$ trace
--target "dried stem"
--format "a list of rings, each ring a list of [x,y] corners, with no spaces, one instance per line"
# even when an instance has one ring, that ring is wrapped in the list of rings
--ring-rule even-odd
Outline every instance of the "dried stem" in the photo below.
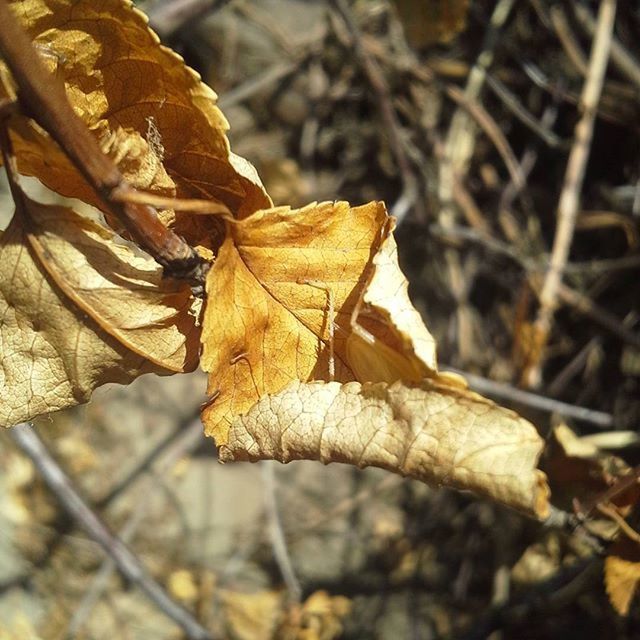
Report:
[[[357,60],[365,74],[371,87],[377,99],[377,106],[388,136],[389,144],[396,161],[403,184],[403,191],[399,199],[392,208],[391,212],[400,222],[412,207],[422,208],[419,200],[417,180],[413,172],[403,144],[401,126],[390,96],[390,92],[381,70],[374,58],[370,55],[365,45],[363,36],[345,0],[331,0],[330,4],[345,24],[353,41],[353,49]],[[418,210],[418,217],[422,217],[422,212]]]
[[[582,90],[581,102],[583,114],[576,126],[573,145],[567,165],[564,181],[557,212],[558,221],[549,266],[540,294],[540,307],[535,324],[535,331],[537,338],[536,360],[530,366],[526,376],[529,387],[539,387],[544,353],[558,300],[562,276],[567,262],[575,228],[580,196],[593,135],[594,124],[608,62],[616,11],[616,0],[603,0],[600,6],[597,28],[591,52],[586,80]]]
[[[150,471],[156,458],[163,456],[154,469],[154,475],[161,476],[165,475],[178,460],[191,453],[204,441],[201,421],[197,418],[182,426],[167,439],[163,441],[148,454],[143,462],[139,465],[99,503],[104,504],[110,502],[122,492],[132,486],[139,474],[145,471]],[[110,577],[117,566],[113,558],[107,557],[102,564],[90,586],[86,591],[69,624],[66,637],[76,637],[82,629],[107,587]],[[124,543],[129,543],[143,522],[149,507],[149,501],[141,501],[126,522],[118,534]],[[147,479],[144,491],[152,491],[157,480],[152,476]]]
[[[614,424],[613,416],[607,413],[567,403],[544,396],[521,390],[509,384],[496,382],[487,378],[444,365],[440,368],[444,371],[450,371],[462,375],[469,384],[470,388],[482,394],[505,401],[512,401],[529,407],[547,412],[554,412],[566,417],[584,421],[601,428],[611,428]]]
[[[68,102],[62,83],[45,68],[26,34],[14,16],[5,0],[0,0],[0,54],[10,69],[18,88],[18,100],[23,112],[34,120],[57,142],[98,195],[109,212],[122,223],[134,240],[163,266],[167,275],[192,279],[198,281],[202,279],[202,262],[194,250],[184,240],[162,224],[154,208],[146,204],[122,201],[122,194],[135,191],[125,180],[115,163],[103,153],[97,141]],[[116,200],[112,195],[115,189],[120,195],[120,200]]]

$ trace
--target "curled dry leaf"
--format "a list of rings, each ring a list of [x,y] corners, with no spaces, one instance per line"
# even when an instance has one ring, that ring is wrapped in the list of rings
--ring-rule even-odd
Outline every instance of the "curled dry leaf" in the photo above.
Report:
[[[43,61],[64,84],[72,107],[98,138],[104,150],[117,160],[121,170],[133,186],[168,195],[203,198],[220,201],[240,217],[272,204],[250,164],[230,157],[226,132],[228,123],[216,105],[217,96],[177,54],[160,44],[158,37],[148,27],[146,17],[126,0],[13,0],[12,9],[34,41]],[[20,172],[35,176],[56,192],[100,206],[96,196],[57,145],[26,117],[11,120]],[[0,62],[0,96],[14,93],[7,68]],[[181,216],[181,232],[191,242],[189,220]]]
[[[280,393],[264,397],[245,415],[235,419],[228,435],[228,441],[220,450],[221,461],[274,459],[284,462],[301,459],[348,463],[360,467],[375,466],[434,485],[472,491],[540,519],[549,516],[548,489],[544,473],[535,468],[544,444],[533,425],[515,414],[459,386],[452,386],[436,379],[409,386],[399,382],[390,386],[385,383],[370,384],[329,382],[293,383]]]
[[[10,426],[38,415],[87,401],[94,388],[107,382],[128,383],[145,372],[168,373],[193,369],[197,364],[199,331],[196,325],[190,290],[185,284],[162,279],[161,268],[148,256],[131,247],[116,243],[112,232],[64,207],[44,205],[22,198],[23,206],[0,237],[0,358],[0,387],[3,391],[0,406],[0,425]]]
[[[397,266],[395,241],[391,235],[392,221],[381,202],[352,208],[345,202],[314,204],[299,210],[284,208],[261,211],[241,221],[227,220],[227,237],[207,278],[208,299],[203,321],[203,369],[209,373],[209,394],[219,393],[218,398],[202,412],[205,428],[218,444],[225,444],[229,427],[235,415],[245,412],[265,394],[281,391],[291,380],[334,379],[339,381],[387,379],[388,371],[411,371],[416,380],[427,376],[435,366],[434,342],[408,299],[406,280]],[[352,314],[361,308],[361,330],[375,342],[369,343],[353,333]]]
[[[604,564],[604,574],[606,590],[612,605],[619,614],[624,616],[628,615],[632,601],[638,590],[640,583],[640,546],[637,541],[630,540],[626,536],[622,536],[610,549]]]

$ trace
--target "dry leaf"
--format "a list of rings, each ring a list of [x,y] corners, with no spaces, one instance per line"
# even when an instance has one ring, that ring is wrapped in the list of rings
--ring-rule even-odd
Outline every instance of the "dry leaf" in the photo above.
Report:
[[[435,367],[435,343],[408,298],[407,282],[397,265],[396,246],[391,234],[393,223],[381,202],[352,208],[345,202],[313,204],[297,211],[285,207],[261,211],[242,221],[227,220],[227,237],[207,278],[208,300],[204,315],[202,368],[209,373],[209,393],[220,395],[202,414],[207,433],[214,436],[218,445],[225,444],[230,422],[266,394],[279,391],[293,380],[325,379],[372,381],[396,379],[394,373],[415,381],[432,374]],[[359,308],[363,309],[357,320],[362,332],[376,341],[372,345],[352,331],[352,312]]]
[[[282,603],[282,594],[274,591],[266,591],[255,593],[244,593],[227,590],[219,590],[219,595],[222,602],[223,612],[229,637],[235,640],[271,640],[277,627],[281,613]]]
[[[168,590],[173,597],[183,602],[194,603],[198,598],[199,594],[199,590],[197,582],[193,572],[185,569],[179,569],[171,572],[168,578]]]
[[[640,547],[637,543],[623,536],[610,549],[604,565],[604,574],[606,590],[612,605],[620,615],[628,615],[632,600],[637,591],[640,580]]]
[[[555,505],[573,512],[575,499],[581,505],[590,505],[618,479],[627,475],[630,471],[628,464],[621,458],[600,449],[592,443],[580,438],[565,424],[560,424],[554,428],[548,442],[545,453],[544,468],[548,475],[553,491]]]
[[[145,372],[166,373],[193,369],[196,365],[198,353],[198,336],[189,288],[184,284],[162,279],[161,269],[150,257],[128,246],[116,243],[112,232],[64,207],[43,205],[27,199],[21,215],[16,215],[0,239],[0,316],[4,319],[0,328],[0,388],[4,389],[0,409],[0,425],[10,426],[42,414],[87,401],[94,388],[107,382],[128,383]]]
[[[409,42],[415,47],[422,47],[440,43],[446,44],[459,34],[466,26],[467,14],[470,0],[395,0],[400,18],[403,24]]]
[[[321,590],[310,595],[304,603],[294,606],[289,612],[286,620],[278,630],[277,637],[281,640],[333,640],[340,637],[343,631],[342,620],[351,612],[352,604],[348,598],[341,596],[332,596]]]
[[[472,392],[434,380],[425,380],[420,385],[386,384],[293,383],[282,392],[262,399],[245,415],[237,418],[232,424],[226,445],[221,447],[219,453],[221,461],[274,459],[284,462],[300,459],[350,463],[359,467],[376,466],[435,485],[467,490],[492,499],[532,516],[544,519],[549,513],[548,497],[549,493],[544,474],[535,467],[544,444],[533,425],[511,411],[502,408]]]
[[[352,333],[347,344],[348,358],[356,379],[361,382],[393,382],[398,379],[418,381],[437,372],[435,341],[427,329],[420,315],[411,302],[408,293],[408,282],[399,267],[397,248],[393,235],[388,235],[372,260],[371,276],[362,293],[362,301],[365,306],[358,318],[365,332]],[[371,326],[370,341],[363,339],[368,329],[365,322],[372,316],[379,321]],[[390,219],[390,233],[395,228],[395,220]]]
[[[157,36],[148,28],[146,17],[127,0],[14,0],[11,5],[17,17],[33,39],[43,61],[65,85],[71,105],[119,164],[122,171],[133,185],[167,195],[206,198],[223,202],[239,217],[271,204],[255,172],[248,162],[230,155],[226,135],[227,121],[215,104],[217,95],[201,81],[197,73],[185,66],[181,57],[159,43]],[[54,191],[99,206],[94,193],[56,145],[31,120],[20,118],[11,121],[20,171],[37,177]],[[6,68],[0,63],[0,94],[12,94],[12,89]],[[187,233],[189,224],[185,221],[181,233]]]

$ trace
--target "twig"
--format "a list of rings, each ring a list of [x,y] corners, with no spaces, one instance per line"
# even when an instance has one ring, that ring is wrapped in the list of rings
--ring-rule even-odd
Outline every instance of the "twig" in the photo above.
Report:
[[[183,629],[190,640],[212,640],[213,636],[185,609],[173,601],[162,587],[147,572],[134,553],[116,536],[107,527],[89,507],[73,485],[71,480],[52,456],[33,428],[27,424],[20,424],[12,428],[9,433],[17,445],[31,460],[47,485],[68,513],[94,541],[98,543],[113,560],[117,567],[129,581],[139,587],[158,608]]]
[[[269,530],[274,556],[288,591],[289,597],[292,603],[299,603],[301,599],[302,589],[294,571],[292,562],[288,551],[278,507],[276,495],[276,489],[274,461],[262,462],[262,473],[264,484],[264,496]]]
[[[446,211],[452,201],[454,177],[465,173],[475,145],[476,131],[474,124],[467,112],[461,109],[457,109],[451,121],[445,144],[445,161],[441,163],[439,181],[439,195],[440,201],[445,210],[440,214],[440,222],[446,226],[447,222],[453,222],[455,215],[450,211]],[[467,105],[476,102],[482,91],[488,70],[494,60],[494,51],[498,41],[498,36],[508,17],[514,4],[514,0],[499,0],[494,9],[484,40],[482,50],[469,74],[464,92],[456,89],[454,93],[465,99]]]
[[[180,459],[190,453],[204,441],[204,436],[201,422],[198,418],[191,421],[186,427],[181,426],[176,433],[171,433],[171,438],[160,443],[160,447],[155,447],[145,460],[135,471],[140,471],[150,468],[154,460],[162,454],[162,459],[158,464],[156,470],[157,475],[162,476]],[[67,629],[67,637],[75,637],[82,628],[95,605],[100,599],[116,566],[115,562],[109,555],[104,561],[75,611]],[[128,544],[132,539],[145,516],[150,503],[149,501],[142,501],[119,532],[118,535],[123,542]],[[138,474],[129,474],[125,479],[127,484],[121,483],[117,486],[118,491],[111,491],[100,503],[110,502],[123,491],[125,487],[129,487]],[[146,490],[151,491],[154,483],[153,479],[149,477]]]
[[[266,88],[286,78],[296,72],[300,65],[300,61],[287,62],[278,63],[248,79],[232,89],[221,95],[218,103],[221,109],[227,109],[246,100]]]
[[[445,239],[460,239],[477,243],[489,250],[512,259],[522,267],[527,272],[530,285],[535,292],[539,291],[539,279],[538,275],[548,263],[546,256],[543,261],[520,255],[517,251],[508,244],[500,241],[476,230],[456,225],[445,228],[440,225],[431,225],[429,229],[433,236]],[[590,318],[625,342],[640,349],[640,335],[632,331],[625,322],[621,322],[615,315],[603,308],[588,297],[565,284],[561,283],[558,288],[558,296],[561,301],[576,311]],[[628,261],[621,259],[613,259],[609,261],[598,261],[594,264],[601,269],[609,265],[613,269],[637,268],[637,261],[631,260],[631,255]],[[589,265],[579,264],[565,266],[565,272],[577,271],[582,273]]]
[[[18,88],[18,100],[24,113],[35,120],[61,147],[99,196],[107,210],[122,223],[138,244],[152,255],[164,268],[167,275],[202,281],[204,275],[202,262],[195,251],[180,237],[163,225],[153,208],[147,205],[117,201],[111,196],[115,189],[121,194],[134,189],[125,180],[114,162],[102,152],[97,141],[70,105],[61,82],[44,67],[28,37],[18,22],[5,0],[0,0],[0,54],[10,69]]]
[[[552,413],[557,413],[564,416],[587,422],[602,428],[609,428],[615,423],[612,415],[598,411],[574,405],[519,389],[507,384],[496,382],[480,376],[447,366],[442,366],[443,371],[450,371],[463,376],[469,383],[470,387],[480,393],[494,397],[519,403],[532,408]]]
[[[611,60],[617,67],[621,73],[640,90],[640,64],[626,48],[621,43],[614,35],[611,44]],[[575,2],[570,5],[572,8],[575,16],[588,33],[593,37],[596,29],[596,22],[588,7],[583,3],[579,2]]]
[[[539,387],[541,380],[542,362],[554,315],[563,272],[567,262],[574,232],[580,196],[592,139],[594,124],[607,66],[616,11],[616,0],[603,0],[600,6],[597,29],[591,52],[588,71],[581,98],[583,114],[575,129],[574,141],[567,165],[562,192],[559,201],[557,215],[558,220],[549,267],[540,293],[540,308],[534,326],[537,345],[535,360],[530,365],[526,375],[526,379],[530,387]]]
[[[517,158],[503,132],[493,118],[480,102],[469,98],[456,85],[445,85],[444,89],[447,96],[457,103],[476,124],[486,133],[501,157],[510,175],[511,179],[520,190],[525,186],[525,179],[520,168]],[[461,168],[457,168],[455,172],[459,179]]]
[[[498,211],[502,214],[507,213],[511,208],[512,204],[515,200],[523,191],[523,187],[518,186],[512,177],[500,196]],[[522,155],[519,164],[521,173],[526,182],[529,175],[533,169],[538,159],[538,153],[533,143],[529,143]],[[544,110],[540,123],[545,131],[550,131],[557,118],[558,108],[555,99],[554,102]]]
[[[167,1],[152,5],[148,12],[148,17],[152,27],[163,39],[169,37],[177,31],[208,13],[220,9],[230,2],[230,0],[167,0]]]
[[[191,415],[188,422],[181,424],[147,453],[125,477],[115,483],[102,498],[95,503],[96,508],[103,509],[112,504],[117,498],[128,490],[140,476],[149,471],[160,458],[170,461],[180,456],[174,452],[189,451],[205,440],[202,425],[198,416],[195,420]],[[163,469],[168,463],[164,461],[160,463]],[[196,430],[196,424],[200,425],[200,430]]]
[[[550,8],[550,19],[554,30],[568,58],[574,66],[581,76],[586,76],[588,73],[587,62],[579,44],[569,25],[567,18],[562,7],[558,5],[555,5]]]
[[[500,98],[505,106],[515,117],[544,141],[550,148],[557,148],[563,146],[563,140],[545,125],[544,118],[539,120],[526,109],[521,103],[519,99],[505,84],[496,77],[487,73],[487,84],[492,90],[496,96]]]
[[[560,282],[557,291],[559,299],[565,304],[569,305],[575,310],[589,317],[624,341],[630,344],[640,350],[640,334],[635,333],[629,329],[613,314],[594,302],[587,296],[573,289]]]
[[[522,625],[528,618],[540,617],[541,612],[548,616],[550,612],[557,611],[575,601],[576,597],[602,575],[602,559],[591,557],[577,561],[572,565],[563,567],[550,578],[532,587],[522,595],[514,597],[502,605],[492,609],[475,621],[471,630],[459,636],[458,640],[484,640],[500,629],[507,629],[518,624]]]
[[[388,87],[381,71],[377,63],[367,50],[360,30],[353,17],[349,8],[344,0],[330,0],[330,3],[346,25],[353,42],[354,53],[367,78],[376,98],[376,104],[386,129],[391,150],[396,160],[403,185],[403,192],[391,212],[400,222],[411,207],[418,204],[418,189],[417,180],[413,172],[403,146],[401,126],[391,100]]]

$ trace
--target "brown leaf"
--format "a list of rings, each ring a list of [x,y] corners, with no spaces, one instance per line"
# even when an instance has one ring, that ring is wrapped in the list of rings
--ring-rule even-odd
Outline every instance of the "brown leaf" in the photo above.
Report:
[[[199,331],[196,326],[190,291],[187,285],[162,279],[161,269],[150,257],[126,245],[116,243],[114,234],[97,223],[61,206],[47,206],[25,199],[24,211],[15,217],[0,238],[0,315],[3,319],[0,329],[0,388],[4,389],[0,409],[0,424],[10,426],[38,415],[87,401],[95,387],[108,382],[128,383],[145,372],[167,373],[192,369],[197,364]]]
[[[350,463],[359,467],[375,466],[437,486],[444,486],[475,492],[542,520],[549,513],[547,477],[535,467],[544,444],[533,425],[511,411],[502,408],[472,392],[437,379],[426,380],[417,385],[385,384],[293,383],[282,392],[263,398],[245,415],[234,419],[226,443],[219,451],[221,461],[274,459],[284,462],[300,459]]]
[[[228,123],[216,105],[216,94],[200,81],[198,74],[184,65],[182,58],[159,43],[157,36],[148,28],[146,17],[125,0],[105,0],[98,3],[88,0],[14,0],[11,7],[33,39],[42,59],[65,85],[68,97],[74,109],[98,138],[103,148],[118,160],[121,170],[134,186],[169,195],[204,198],[221,201],[240,217],[271,204],[254,170],[246,161],[230,155],[226,132]],[[100,206],[95,195],[57,146],[30,120],[22,118],[12,122],[15,148],[21,172],[35,176],[58,193]],[[12,94],[7,69],[0,64],[0,94]]]
[[[566,424],[560,424],[553,429],[545,451],[544,467],[553,491],[555,505],[571,512],[574,508],[576,499],[581,508],[592,510],[595,504],[617,480],[626,476],[630,471],[628,464],[621,458],[599,448],[590,442],[578,437]]]
[[[605,586],[611,603],[619,614],[624,616],[628,615],[632,600],[637,591],[640,580],[640,547],[637,543],[623,536],[610,549],[604,567]]]
[[[380,202],[351,209],[346,202],[314,204],[296,211],[284,207],[259,212],[242,221],[227,220],[227,237],[207,278],[208,300],[204,315],[202,368],[209,373],[209,393],[221,392],[216,401],[203,411],[203,421],[207,431],[219,445],[225,443],[229,426],[235,416],[246,411],[265,394],[279,391],[293,380],[325,379],[371,381],[405,379],[420,380],[435,369],[435,349],[433,340],[409,300],[406,280],[397,266],[396,245],[390,233],[394,223]],[[360,334],[353,333],[352,313],[360,308]]]
[[[395,0],[400,18],[403,24],[408,39],[412,46],[421,47],[442,43],[446,44],[459,34],[466,26],[469,0]]]

